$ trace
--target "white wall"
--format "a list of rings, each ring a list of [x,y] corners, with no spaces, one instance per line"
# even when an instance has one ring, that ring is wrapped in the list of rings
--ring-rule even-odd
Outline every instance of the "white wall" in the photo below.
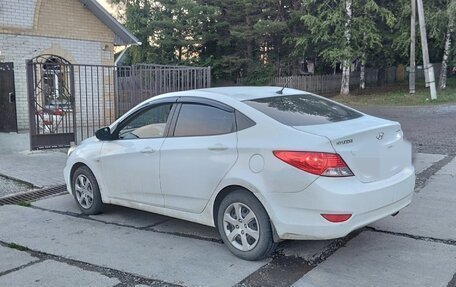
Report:
[[[35,8],[36,4],[36,0],[0,0],[0,27],[8,28],[31,29],[33,28]]]
[[[36,36],[28,36],[0,34],[0,51],[4,62],[14,62],[17,113],[19,130],[24,130],[28,129],[29,122],[28,117],[28,102],[26,72],[26,60],[31,59],[39,55],[50,53],[55,54],[64,58],[73,64],[86,64],[97,65],[101,64],[103,59],[109,59],[111,51],[102,51],[103,44],[99,42],[75,40],[42,37]],[[6,0],[10,2],[15,0]]]

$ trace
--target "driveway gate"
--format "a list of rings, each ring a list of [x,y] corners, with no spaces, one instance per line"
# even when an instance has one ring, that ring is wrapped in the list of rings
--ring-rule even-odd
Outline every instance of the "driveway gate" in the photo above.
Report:
[[[75,108],[74,93],[74,71],[72,65],[64,59],[60,57],[51,55],[44,55],[35,58],[27,62],[27,71],[29,98],[30,141],[32,150],[37,149],[67,147],[70,143],[75,141],[75,130],[76,126],[74,108]]]

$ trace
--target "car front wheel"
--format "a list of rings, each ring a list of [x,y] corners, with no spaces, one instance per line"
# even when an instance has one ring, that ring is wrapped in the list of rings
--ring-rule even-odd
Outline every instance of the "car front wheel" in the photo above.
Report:
[[[103,204],[100,193],[98,184],[95,177],[91,171],[87,166],[82,166],[77,169],[73,175],[72,182],[72,189],[74,197],[78,206],[83,213],[89,215],[93,215],[101,213],[103,209]]]
[[[237,190],[227,195],[222,201],[218,209],[217,224],[219,232],[224,242],[232,253],[241,258],[247,260],[261,260],[271,255],[277,245],[273,242],[272,230],[269,217],[264,208],[254,195],[247,191],[243,190]]]

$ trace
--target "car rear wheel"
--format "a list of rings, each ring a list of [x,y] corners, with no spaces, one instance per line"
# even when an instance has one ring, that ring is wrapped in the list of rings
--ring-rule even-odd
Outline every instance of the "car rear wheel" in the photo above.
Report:
[[[218,209],[217,222],[218,229],[222,239],[232,253],[241,258],[247,260],[260,260],[271,255],[277,245],[273,242],[272,230],[269,217],[264,208],[254,195],[247,191],[243,190],[237,190],[227,195],[222,201]]]
[[[102,202],[98,184],[93,174],[90,169],[86,166],[80,166],[75,172],[72,179],[72,188],[74,197],[78,206],[83,213],[89,215],[93,215],[101,213],[103,210],[103,202]]]

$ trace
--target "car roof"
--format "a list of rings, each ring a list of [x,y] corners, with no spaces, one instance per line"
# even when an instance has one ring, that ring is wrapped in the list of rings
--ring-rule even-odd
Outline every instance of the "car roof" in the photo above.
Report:
[[[312,94],[305,91],[290,88],[286,88],[274,86],[234,86],[230,87],[225,87],[209,88],[180,91],[163,94],[149,98],[139,105],[152,102],[156,100],[174,97],[198,97],[216,100],[224,101],[227,97],[236,101],[242,102],[241,101],[280,96],[293,95]],[[282,93],[277,93],[282,90],[283,89]]]
[[[195,91],[204,92],[215,94],[219,94],[225,96],[241,101],[248,100],[286,95],[302,94],[307,92],[289,88],[285,88],[282,93],[277,93],[284,87],[268,86],[238,86],[234,87],[226,87],[208,88],[195,90]]]

